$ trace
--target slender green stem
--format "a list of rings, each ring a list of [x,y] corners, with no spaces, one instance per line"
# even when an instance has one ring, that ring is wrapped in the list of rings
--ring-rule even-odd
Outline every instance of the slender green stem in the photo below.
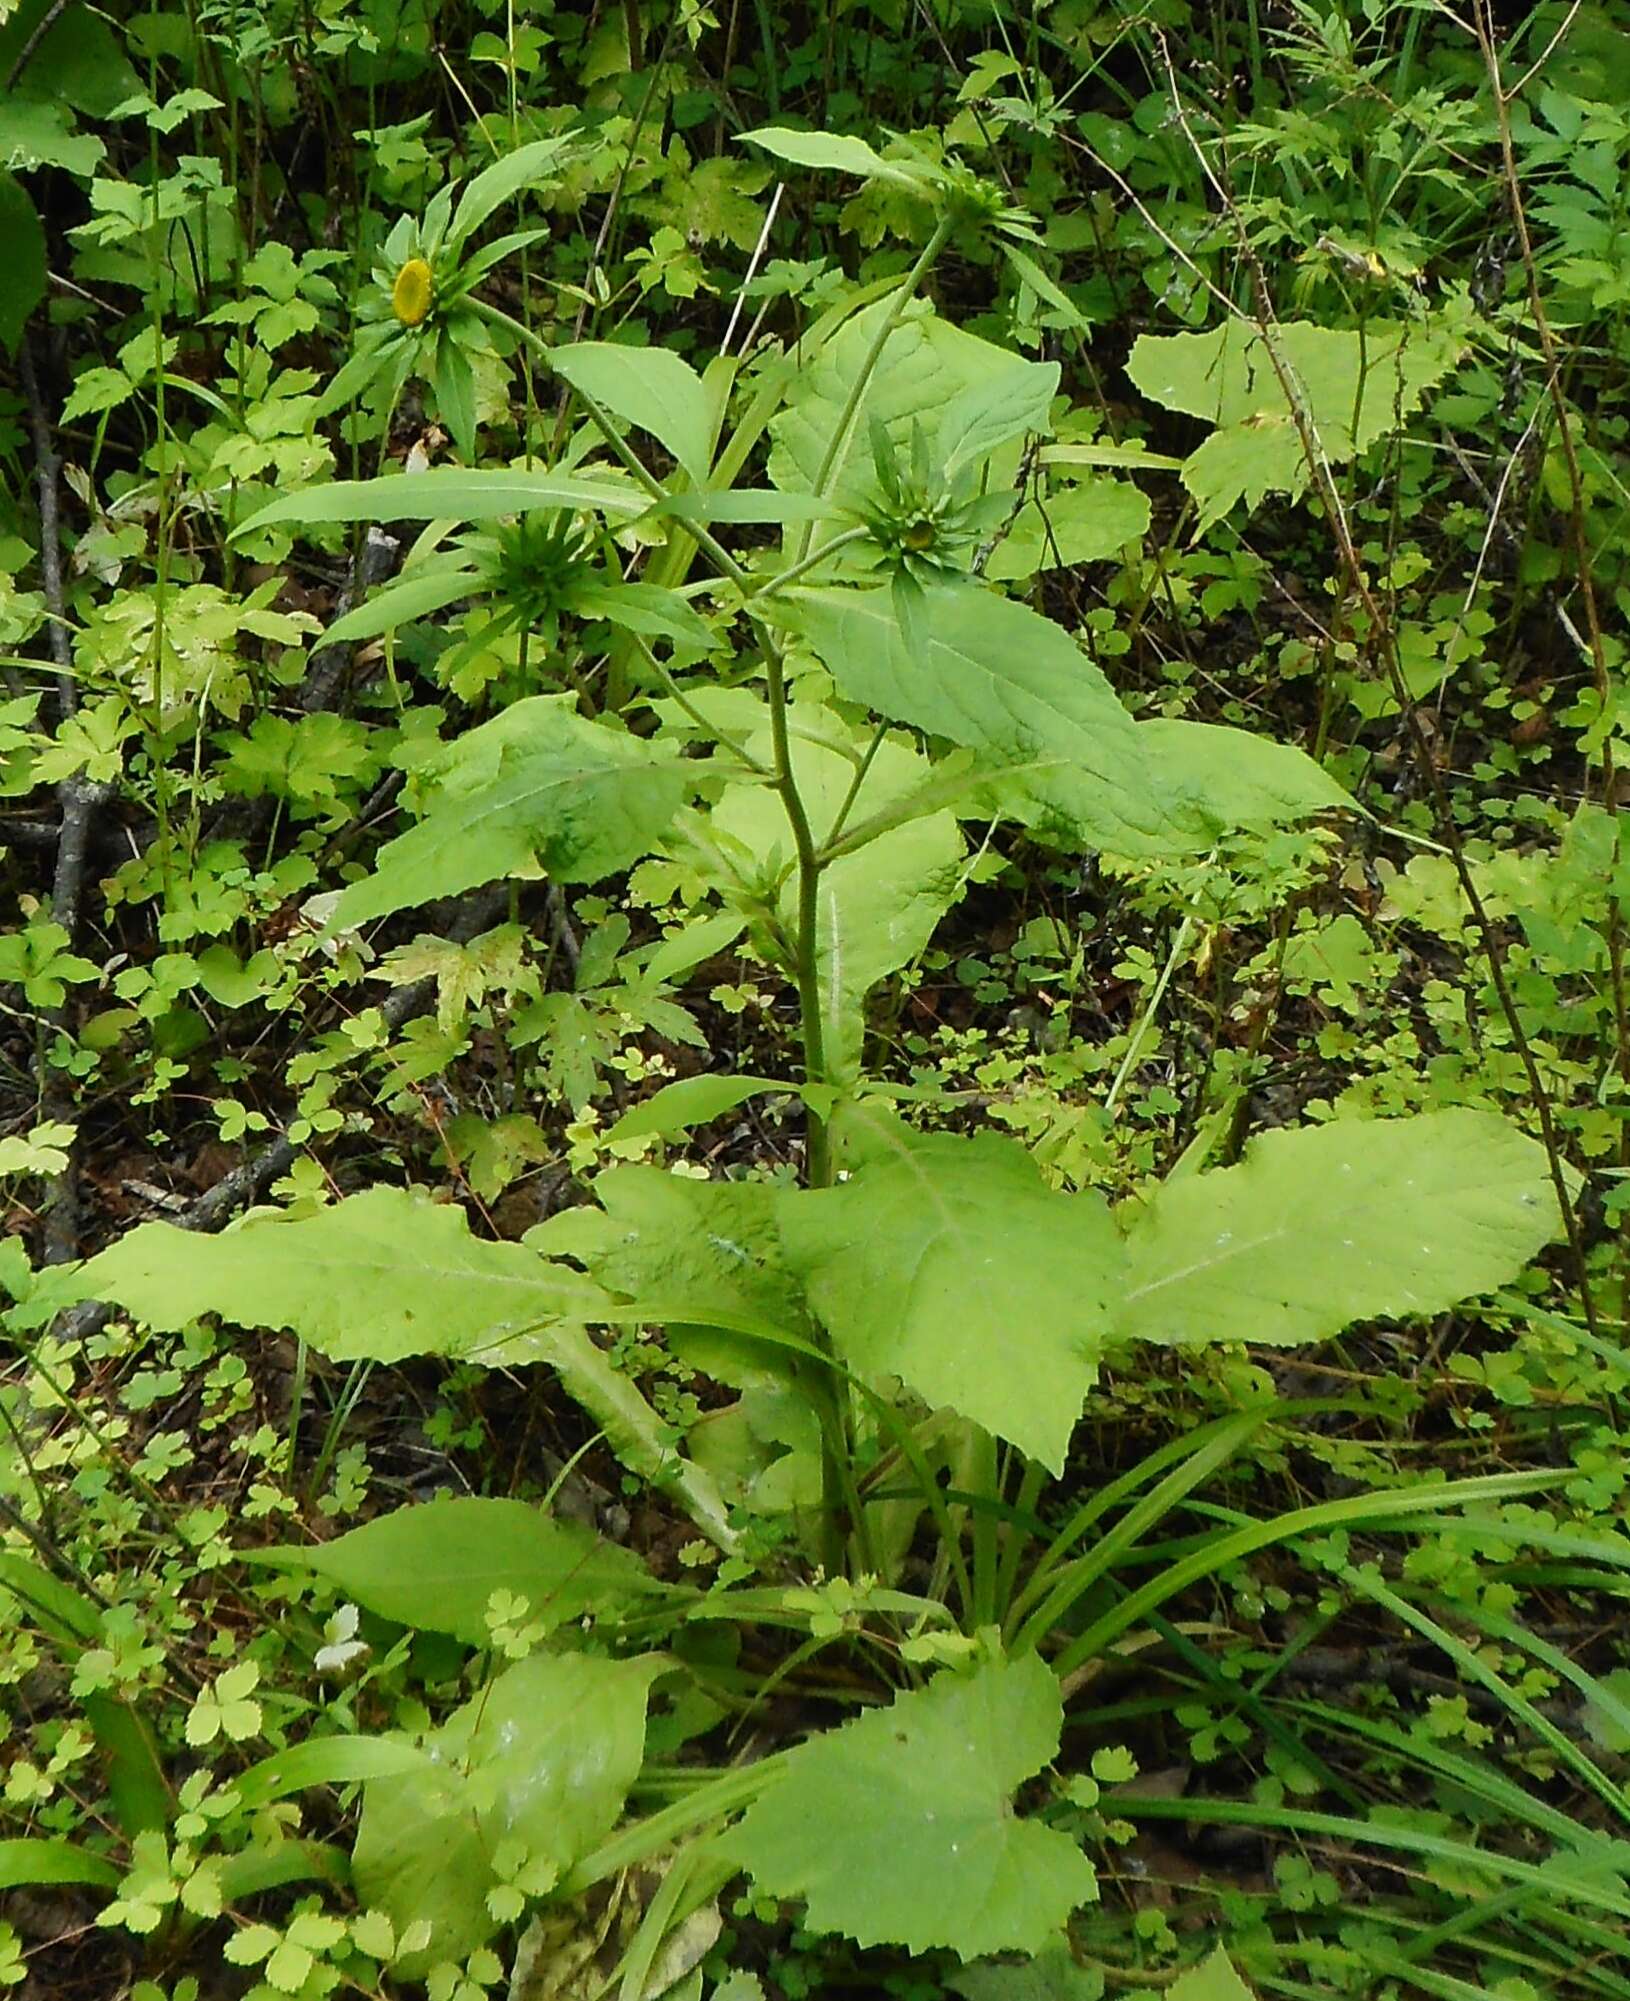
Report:
[[[942,217],[936,224],[928,240],[879,323],[850,388],[823,455],[815,481],[814,491],[817,498],[826,496],[870,380],[886,344],[949,237],[953,226],[949,218]],[[807,553],[812,526],[802,533],[796,559],[801,562]]]
[[[863,525],[846,530],[802,557],[787,569],[773,573],[754,584],[747,594],[750,599],[762,598],[781,590],[801,576],[819,565],[844,547],[869,537],[872,531]]]
[[[715,737],[735,754],[750,769],[762,777],[772,776],[770,769],[751,753],[740,740],[722,730],[695,706],[666,665],[657,656],[643,635],[631,632],[631,637],[650,668],[662,682],[672,700],[708,737]]]
[[[856,769],[848,789],[823,845],[820,859],[823,867],[829,857],[828,852],[840,835],[888,730],[887,722],[880,722],[876,727],[868,747]]]

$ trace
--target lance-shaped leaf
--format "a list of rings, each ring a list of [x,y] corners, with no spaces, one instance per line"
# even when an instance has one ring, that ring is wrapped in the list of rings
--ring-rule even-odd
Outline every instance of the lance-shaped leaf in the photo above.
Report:
[[[563,508],[585,512],[600,511],[627,516],[642,512],[649,503],[638,489],[542,469],[469,469],[453,467],[354,481],[336,481],[280,497],[239,525],[232,540],[280,523],[307,525],[405,520],[451,520],[480,521],[506,518],[541,508]]]
[[[487,1605],[494,1590],[505,1590],[528,1600],[530,1620],[547,1632],[609,1606],[622,1605],[661,1589],[634,1552],[604,1541],[579,1523],[554,1520],[539,1507],[500,1498],[456,1497],[396,1509],[326,1543],[248,1553],[251,1561],[319,1574],[366,1610],[415,1628],[448,1633],[473,1646],[490,1645]]]
[[[577,713],[570,696],[538,696],[521,700],[450,744],[428,771],[428,797],[422,819],[379,851],[374,873],[342,891],[329,920],[335,929],[348,929],[401,909],[452,895],[502,876],[543,870],[561,882],[592,882],[639,859],[677,812],[690,782],[686,762],[667,747],[653,746]]]
[[[1056,1755],[1063,1721],[1058,1681],[1034,1655],[1012,1662],[988,1662],[966,1677],[948,1674],[797,1748],[729,1840],[729,1853],[770,1896],[804,1898],[811,1929],[843,1933],[864,1945],[896,1944],[918,1953],[946,1947],[966,1959],[1002,1952],[1038,1952],[1077,1906],[1096,1897],[1096,1872],[1074,1840],[1037,1822],[1014,1817],[1011,1796]]]
[[[697,487],[705,481],[711,460],[715,425],[711,400],[700,377],[690,365],[669,349],[604,342],[582,342],[551,349],[550,364],[559,376],[614,415],[657,438]]]
[[[927,193],[924,179],[901,164],[887,162],[864,141],[856,137],[781,127],[765,127],[739,134],[739,143],[755,145],[789,163],[819,170],[832,170],[870,179],[882,179],[920,193]]]
[[[52,1307],[83,1299],[109,1300],[156,1329],[172,1329],[211,1312],[239,1326],[291,1330],[332,1360],[394,1362],[421,1355],[450,1356],[493,1368],[545,1363],[593,1418],[622,1463],[657,1487],[671,1489],[690,1515],[723,1548],[736,1540],[712,1480],[673,1450],[671,1434],[630,1379],[593,1340],[585,1323],[625,1320],[631,1313],[591,1280],[524,1245],[475,1239],[462,1210],[380,1185],[304,1217],[254,1213],[215,1237],[160,1223],[142,1225],[95,1258],[53,1279]]]
[[[550,137],[517,147],[474,176],[465,186],[448,229],[451,242],[462,245],[505,202],[526,189],[547,185],[571,143],[562,137]]]
[[[933,1406],[947,1405],[1059,1473],[1120,1290],[1122,1251],[1108,1208],[1096,1194],[1068,1195],[1050,1190],[1025,1147],[997,1135],[916,1135],[894,1124],[882,1125],[872,1155],[842,1185],[826,1190],[785,1192],[780,1205],[785,1254],[843,1359],[866,1376],[895,1375]]]
[[[462,552],[454,552],[450,561],[444,559],[432,567],[423,567],[390,583],[325,629],[318,643],[324,647],[355,643],[384,634],[480,592],[491,582],[482,571],[472,566]]]
[[[1323,1338],[1360,1319],[1430,1314],[1509,1281],[1560,1229],[1557,1203],[1543,1149],[1491,1113],[1459,1109],[1394,1120],[1354,1121],[1263,1134],[1238,1166],[1168,1182],[1131,1210],[1126,1288],[1116,1318],[1117,1334],[1166,1343],[1245,1342],[1286,1345]]]
[[[521,1245],[475,1239],[462,1209],[381,1185],[301,1217],[254,1212],[218,1235],[190,1232],[167,1223],[145,1223],[78,1268],[73,1284],[79,1298],[112,1301],[151,1327],[170,1331],[211,1312],[242,1327],[292,1330],[332,1360],[395,1362],[414,1355],[480,1356],[544,1322],[601,1318],[609,1305],[599,1288],[571,1269],[551,1264]]]

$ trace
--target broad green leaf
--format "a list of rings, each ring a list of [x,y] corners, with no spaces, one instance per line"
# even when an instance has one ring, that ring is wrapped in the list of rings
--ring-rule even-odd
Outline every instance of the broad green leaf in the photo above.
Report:
[[[28,192],[12,173],[0,170],[0,267],[5,271],[5,282],[0,287],[0,347],[15,352],[30,314],[45,296],[47,281],[45,236],[36,208]]]
[[[1098,478],[1055,487],[1043,502],[1028,499],[1017,512],[1010,531],[998,542],[985,569],[992,581],[1016,581],[1053,568],[1110,560],[1146,534],[1152,513],[1146,496],[1128,481]]]
[[[331,929],[350,929],[398,910],[459,893],[502,876],[544,871],[561,882],[593,882],[641,858],[677,812],[690,782],[686,762],[674,753],[577,714],[571,696],[536,696],[520,700],[448,745],[426,772],[428,794],[422,819],[379,851],[374,873],[344,889],[328,918]]]
[[[1028,434],[1050,430],[1049,407],[1058,390],[1060,371],[1056,363],[1022,363],[995,370],[969,384],[941,413],[937,427],[937,444],[943,459],[943,475],[949,480],[965,467],[975,465],[1005,443]]]
[[[606,342],[585,342],[551,349],[550,365],[558,375],[616,416],[657,438],[697,487],[705,482],[712,456],[714,425],[712,403],[699,376],[680,356],[663,347],[638,347]]]
[[[786,1256],[842,1358],[865,1376],[895,1375],[933,1406],[947,1405],[1059,1473],[1121,1289],[1122,1251],[1110,1213],[1097,1194],[1067,1195],[1050,1190],[1025,1147],[999,1135],[920,1135],[885,1125],[872,1156],[835,1189],[786,1191],[781,1197],[781,1227]]]
[[[806,590],[789,597],[785,614],[826,665],[841,692],[892,720],[905,722],[974,750],[993,773],[1008,771],[1015,806],[1077,839],[1133,857],[1195,845],[1196,835],[1184,825],[1183,802],[1162,798],[1146,765],[1135,724],[1099,670],[1057,625],[1027,607],[970,584],[926,590],[921,614],[926,644],[914,648],[900,628],[891,590]]]
[[[1186,796],[1216,833],[1286,824],[1331,809],[1359,810],[1353,797],[1302,750],[1250,731],[1157,717],[1135,726],[1156,787],[1173,797]]]
[[[943,809],[915,817],[826,866],[818,886],[816,956],[829,1074],[839,1082],[857,1074],[864,1040],[864,999],[879,983],[917,958],[963,886],[964,843],[953,814]],[[772,874],[788,868],[779,903],[783,924],[797,931],[797,885],[789,869],[794,857],[790,827],[779,795],[764,785],[744,784],[729,788],[714,807],[712,826],[736,840]],[[825,842],[854,785],[857,764],[835,749],[797,732],[791,742],[793,768],[817,844]],[[852,802],[846,824],[857,824],[909,795],[932,775],[924,761],[902,744],[886,741],[879,746]],[[768,734],[760,732],[747,745],[766,764],[774,756]]]
[[[804,167],[837,171],[871,179],[884,179],[916,191],[923,187],[919,179],[901,166],[887,162],[859,138],[816,131],[803,131],[782,127],[764,127],[739,134],[739,143],[756,145],[776,157]]]
[[[1270,826],[1352,801],[1301,752],[1243,732],[1179,722],[1134,723],[1103,676],[1056,624],[1014,601],[969,584],[939,586],[922,594],[925,644],[914,644],[900,626],[891,590],[812,589],[790,594],[784,614],[823,660],[841,692],[888,716],[968,747],[994,782],[988,794],[997,805],[1048,836],[1133,858],[1204,851],[1229,828]]]
[[[65,104],[88,116],[103,118],[112,115],[120,103],[141,89],[141,80],[127,58],[121,38],[100,10],[76,0],[61,8],[51,0],[23,0],[0,21],[0,79],[10,78],[26,51],[28,59],[11,89],[17,98]]]
[[[534,1505],[498,1498],[456,1497],[398,1509],[328,1542],[305,1547],[287,1546],[255,1554],[255,1560],[317,1573],[365,1609],[408,1626],[448,1633],[474,1647],[491,1643],[486,1614],[490,1594],[500,1589],[528,1599],[531,1619],[548,1632],[609,1605],[625,1603],[659,1588],[634,1553],[607,1543],[579,1524],[555,1520]]]
[[[449,241],[456,247],[475,232],[503,203],[529,187],[546,185],[570,143],[559,137],[539,140],[519,147],[475,175],[466,185],[449,224]]]
[[[400,1932],[421,1919],[431,1924],[430,1945],[399,1971],[409,1974],[436,1960],[463,1958],[499,1929],[485,1901],[499,1880],[494,1856],[523,1871],[531,1895],[542,1894],[613,1828],[643,1758],[648,1691],[665,1664],[660,1655],[627,1662],[585,1655],[536,1656],[510,1667],[424,1742],[434,1770],[378,1779],[367,1785],[353,1857],[354,1883],[363,1906],[384,1910]]]
[[[569,1210],[531,1234],[529,1239],[552,1253],[580,1257],[599,1286],[629,1301],[628,1316],[656,1322],[695,1322],[745,1334],[811,1336],[802,1300],[782,1252],[777,1216],[777,1191],[767,1182],[702,1182],[649,1166],[630,1165],[610,1169],[596,1179],[595,1192],[603,1211]]]
[[[1169,1344],[1240,1342],[1286,1345],[1327,1337],[1357,1319],[1430,1314],[1510,1280],[1560,1229],[1557,1205],[1543,1150],[1492,1113],[1460,1109],[1391,1120],[1353,1121],[1263,1134],[1238,1166],[1169,1182],[1129,1210],[1126,1288],[1115,1320],[1118,1335]]]
[[[477,470],[449,467],[355,481],[336,481],[281,497],[255,513],[234,531],[234,540],[280,522],[303,526],[403,520],[483,521],[510,517],[543,507],[633,515],[643,512],[648,502],[637,489],[546,470],[497,469]]]
[[[1011,1810],[1014,1791],[1055,1757],[1063,1712],[1056,1678],[1040,1659],[1030,1656],[1014,1662],[989,1662],[966,1677],[948,1674],[793,1750],[769,1790],[754,1803],[727,1844],[730,1854],[770,1896],[805,1899],[810,1929],[846,1934],[863,1945],[895,1944],[919,1953],[946,1947],[966,1959],[1003,1952],[1037,1952],[1075,1909],[1096,1896],[1095,1870],[1073,1840]]]
[[[875,496],[876,482],[871,443],[871,425],[880,423],[897,449],[909,451],[914,426],[920,428],[934,455],[956,441],[942,434],[942,423],[958,411],[960,400],[977,392],[997,408],[1011,396],[1014,406],[1027,409],[1047,371],[938,318],[925,303],[911,305],[886,340],[872,369],[829,480],[829,496],[849,507]],[[770,476],[774,485],[793,492],[812,493],[829,444],[882,323],[894,309],[894,300],[887,297],[852,315],[791,383],[784,408],[771,424]],[[992,467],[990,481],[994,492],[1009,486],[1020,455],[1015,433]]]
[[[1200,532],[1244,498],[1253,505],[1268,491],[1301,492],[1310,473],[1295,415],[1299,408],[1329,462],[1341,463],[1362,452],[1412,414],[1460,358],[1462,343],[1447,329],[1371,321],[1362,331],[1327,328],[1308,322],[1280,322],[1269,340],[1243,320],[1231,319],[1209,333],[1138,337],[1127,366],[1136,387],[1162,406],[1209,421],[1219,428],[1186,463],[1182,477],[1200,506]]]
[[[155,1329],[170,1331],[211,1312],[238,1326],[292,1330],[333,1360],[394,1362],[425,1353],[480,1359],[483,1351],[544,1321],[600,1318],[603,1296],[577,1273],[547,1263],[521,1245],[475,1239],[463,1211],[400,1189],[376,1186],[301,1218],[254,1212],[218,1235],[189,1232],[167,1223],[144,1223],[79,1268],[69,1287],[79,1298],[110,1300]]]
[[[714,1120],[753,1097],[766,1093],[785,1093],[789,1088],[785,1083],[764,1077],[710,1073],[679,1080],[663,1087],[621,1116],[604,1136],[608,1146],[646,1136],[670,1137]]]

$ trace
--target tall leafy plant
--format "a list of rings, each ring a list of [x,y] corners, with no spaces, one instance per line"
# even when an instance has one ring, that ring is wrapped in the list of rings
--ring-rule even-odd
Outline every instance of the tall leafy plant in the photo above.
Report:
[[[457,1961],[533,1905],[562,1905],[634,1863],[684,1848],[626,1950],[624,1992],[638,1994],[662,1938],[742,1870],[768,1895],[803,1900],[811,1926],[964,1958],[1047,1951],[1096,1885],[1067,1790],[1048,1784],[1076,1674],[1201,1577],[1288,1537],[1391,1525],[1534,1491],[1545,1474],[1331,1500],[1151,1559],[1145,1539],[1284,1409],[1266,1401],[1180,1441],[1044,1521],[1037,1513],[1104,1356],[1132,1344],[1309,1343],[1364,1317],[1426,1315],[1507,1280],[1555,1234],[1557,1211],[1542,1151],[1494,1117],[1469,1111],[1264,1133],[1234,1167],[1185,1167],[1129,1201],[1053,1187],[1021,1143],[990,1130],[918,1131],[867,1072],[867,998],[917,957],[964,887],[971,823],[1125,861],[1204,855],[1224,836],[1348,810],[1347,795],[1301,752],[1234,731],[1135,718],[1064,626],[985,581],[990,556],[1018,516],[1020,458],[1050,432],[1059,378],[950,326],[925,304],[934,259],[961,232],[984,231],[1044,295],[1019,215],[964,171],[888,161],[857,142],[772,131],[754,137],[783,159],[884,179],[924,208],[923,247],[908,275],[748,381],[662,352],[589,343],[550,349],[469,291],[457,309],[530,344],[586,419],[559,467],[392,476],[287,495],[245,525],[256,536],[334,521],[421,519],[472,531],[346,622],[359,637],[488,591],[547,646],[561,615],[614,627],[609,670],[591,689],[530,695],[463,733],[422,770],[415,817],[324,915],[337,934],[497,880],[598,883],[651,855],[683,866],[703,911],[784,977],[799,1012],[798,1076],[686,1080],[637,1108],[626,1129],[670,1139],[760,1090],[800,1094],[807,1132],[796,1179],[717,1181],[625,1164],[521,1243],[478,1240],[460,1212],[378,1185],[313,1211],[259,1212],[214,1240],[150,1223],[34,1296],[41,1314],[68,1296],[111,1299],[158,1328],[212,1313],[243,1327],[287,1328],[333,1359],[395,1362],[417,1354],[553,1370],[631,1471],[669,1493],[726,1560],[712,1588],[664,1584],[514,1503],[474,1499],[403,1511],[279,1563],[319,1571],[364,1607],[481,1645],[494,1590],[549,1607],[538,1646],[368,1785],[354,1864],[362,1894],[416,1939],[406,1967]],[[647,1698],[698,1623],[786,1626],[810,1649],[865,1635],[888,1660],[892,1699],[793,1749],[706,1776],[617,1829],[643,1768]],[[655,1326],[738,1397],[738,1419],[683,1448],[591,1330]],[[1361,451],[1399,395],[1424,395],[1441,357],[1379,343],[1371,398],[1347,348],[1302,357],[1350,416],[1331,452]],[[819,1571],[757,1570],[741,1531],[744,1510],[784,1514]],[[1227,394],[1209,414],[1252,437],[1271,408]],[[1186,348],[1163,388],[1145,350],[1135,376],[1174,403],[1199,362]],[[1104,477],[1102,519],[1137,522],[1136,497]],[[525,550],[549,550],[548,601],[523,576]],[[569,1621],[601,1620],[601,1647],[566,1646]],[[927,1528],[931,1588],[904,1562]],[[1281,459],[1237,486],[1295,483]],[[1190,485],[1209,507],[1223,488],[1190,464]],[[637,578],[616,567],[634,542],[652,552]],[[745,477],[767,432],[767,486]]]

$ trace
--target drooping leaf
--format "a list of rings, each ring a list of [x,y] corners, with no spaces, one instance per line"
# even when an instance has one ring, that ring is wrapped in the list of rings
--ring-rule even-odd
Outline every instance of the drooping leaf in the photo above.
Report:
[[[446,468],[354,481],[336,481],[279,497],[237,527],[232,540],[280,523],[309,525],[406,520],[482,521],[505,518],[545,507],[628,515],[643,511],[648,502],[637,489],[546,470]]]
[[[729,1850],[764,1892],[805,1899],[810,1928],[846,1934],[863,1945],[898,1944],[916,1953],[947,1947],[966,1959],[1002,1952],[1037,1952],[1077,1906],[1097,1895],[1095,1871],[1074,1840],[1012,1812],[1013,1791],[1056,1755],[1063,1713],[1056,1678],[1036,1656],[1017,1661],[987,1663],[967,1677],[948,1674],[793,1750],[769,1791],[753,1804],[729,1842]]]
[[[1044,269],[1008,237],[1000,239],[1000,251],[1022,282],[1056,313],[1061,316],[1065,325],[1077,331],[1090,332],[1090,323],[1076,305]]]
[[[172,1331],[210,1312],[239,1326],[293,1330],[334,1361],[394,1361],[425,1354],[474,1356],[545,1321],[599,1319],[606,1301],[588,1281],[518,1245],[473,1238],[463,1211],[400,1189],[376,1186],[300,1218],[255,1212],[217,1236],[186,1231],[167,1223],[145,1223],[78,1268],[67,1289],[81,1298],[110,1300],[155,1329]]]
[[[397,1509],[327,1543],[254,1552],[254,1560],[317,1573],[365,1609],[408,1626],[450,1634],[471,1646],[490,1644],[486,1612],[491,1593],[501,1589],[529,1600],[529,1620],[548,1632],[609,1605],[626,1603],[659,1588],[634,1552],[605,1542],[580,1524],[554,1519],[535,1506],[498,1498],[456,1497]]]
[[[1126,366],[1141,392],[1165,407],[1207,420],[1219,427],[1184,466],[1184,480],[1200,505],[1200,531],[1245,497],[1254,504],[1267,491],[1301,492],[1310,475],[1296,418],[1298,409],[1317,437],[1318,448],[1332,464],[1360,454],[1413,413],[1458,360],[1462,343],[1448,329],[1372,321],[1361,331],[1328,328],[1309,322],[1281,322],[1267,337],[1246,322],[1232,318],[1208,333],[1138,337]]]
[[[678,810],[689,782],[685,762],[667,747],[651,745],[577,713],[572,696],[536,696],[520,700],[450,744],[427,771],[430,793],[423,818],[379,851],[374,873],[342,891],[329,920],[332,928],[350,929],[394,911],[453,895],[498,877],[541,868],[560,882],[592,882],[639,859]]]
[[[1059,1473],[1119,1293],[1122,1252],[1109,1211],[1097,1194],[1067,1195],[1050,1190],[1025,1147],[998,1135],[920,1135],[880,1122],[875,1152],[840,1185],[831,1189],[786,1191],[781,1198],[781,1229],[786,1255],[842,1358],[866,1376],[896,1375],[933,1406],[948,1405]]]
[[[714,425],[712,404],[700,377],[679,355],[664,347],[636,347],[612,342],[583,342],[551,349],[550,364],[558,375],[616,416],[657,438],[697,487],[705,482],[712,456]]]
[[[1405,1118],[1332,1124],[1263,1134],[1238,1166],[1171,1181],[1133,1208],[1126,1240],[1127,1282],[1115,1325],[1120,1336],[1165,1343],[1246,1342],[1286,1345],[1323,1338],[1360,1319],[1429,1314],[1508,1281],[1560,1230],[1556,1200],[1543,1150],[1492,1113],[1458,1109]]]
[[[400,1971],[409,1974],[436,1960],[462,1958],[498,1930],[485,1899],[498,1881],[494,1855],[523,1870],[532,1894],[541,1894],[611,1830],[643,1758],[648,1688],[665,1665],[660,1655],[622,1661],[582,1655],[535,1656],[510,1667],[425,1741],[434,1769],[369,1782],[352,1860],[356,1888],[363,1905],[384,1910],[400,1932],[421,1919],[431,1924],[430,1944]]]

